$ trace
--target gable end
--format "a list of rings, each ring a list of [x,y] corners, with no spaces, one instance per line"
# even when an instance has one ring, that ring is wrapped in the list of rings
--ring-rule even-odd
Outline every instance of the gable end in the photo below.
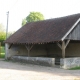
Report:
[[[65,38],[66,40],[66,38],[71,32],[77,25],[80,21],[80,17],[71,28],[63,37],[61,40],[62,42]]]
[[[70,33],[66,38],[66,39],[75,40],[80,40],[80,21],[76,26]]]

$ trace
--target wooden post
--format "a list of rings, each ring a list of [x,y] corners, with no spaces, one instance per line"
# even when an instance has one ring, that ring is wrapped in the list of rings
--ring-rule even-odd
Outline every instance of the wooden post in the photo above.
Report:
[[[28,56],[29,58],[29,54],[30,50],[28,49],[27,48],[28,52]]]
[[[58,42],[57,45],[61,48],[62,52],[62,57],[65,58],[65,50],[70,41],[71,40],[67,40],[66,44],[65,41],[62,41],[62,45],[61,46]]]
[[[63,40],[62,45],[62,57],[65,58],[65,42]]]
[[[29,44],[25,45],[28,51],[28,57],[31,55],[29,54],[31,49],[32,49],[33,45],[32,45]]]

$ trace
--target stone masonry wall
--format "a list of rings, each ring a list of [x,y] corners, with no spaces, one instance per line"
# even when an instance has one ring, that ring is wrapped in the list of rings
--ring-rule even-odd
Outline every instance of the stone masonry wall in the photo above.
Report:
[[[75,57],[73,58],[66,58],[62,59],[61,57],[60,62],[60,67],[66,69],[68,69],[76,67],[80,67],[80,57]]]
[[[12,55],[11,60],[15,61],[19,61],[25,63],[23,62],[28,63],[40,65],[47,66],[55,66],[55,58],[50,58],[38,57],[32,57],[20,56],[13,56]]]

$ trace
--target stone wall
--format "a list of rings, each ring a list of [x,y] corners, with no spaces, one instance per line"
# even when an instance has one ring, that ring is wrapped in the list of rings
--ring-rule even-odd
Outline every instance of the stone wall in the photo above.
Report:
[[[47,66],[55,66],[55,58],[50,58],[38,57],[33,57],[21,56],[13,56],[12,55],[11,60],[16,61],[28,63],[40,65]]]
[[[8,59],[14,55],[17,55],[18,54],[18,50],[10,49],[9,48],[10,45],[9,44],[5,44],[5,59]]]
[[[80,67],[80,57],[75,57],[73,58],[66,58],[62,59],[61,57],[60,62],[60,67],[66,69],[68,69],[76,67]]]

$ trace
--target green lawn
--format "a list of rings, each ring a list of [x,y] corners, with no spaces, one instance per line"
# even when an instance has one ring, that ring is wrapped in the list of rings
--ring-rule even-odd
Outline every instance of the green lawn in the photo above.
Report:
[[[5,51],[3,45],[0,49],[1,50],[0,53],[0,58],[4,58],[5,56]]]

